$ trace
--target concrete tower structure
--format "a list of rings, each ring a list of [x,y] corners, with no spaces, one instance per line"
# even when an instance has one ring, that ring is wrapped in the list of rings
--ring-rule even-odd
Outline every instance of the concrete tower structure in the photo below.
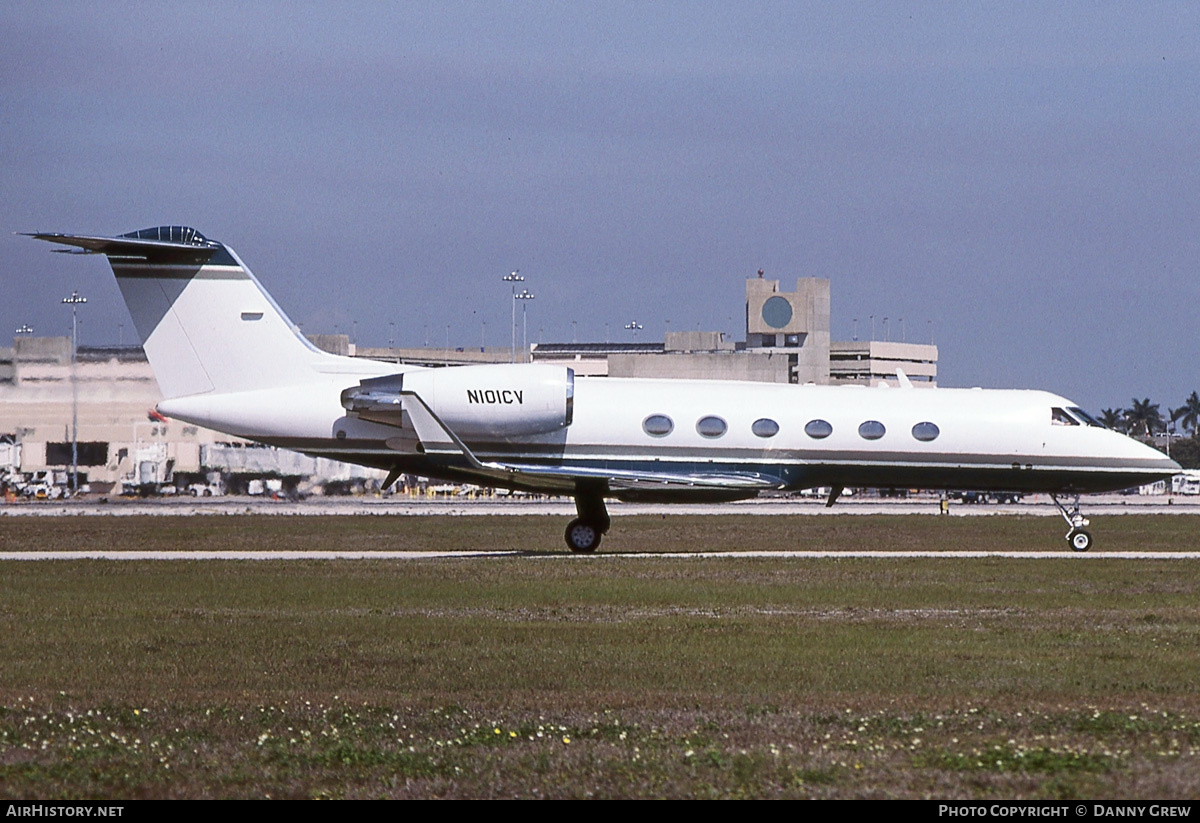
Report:
[[[830,280],[822,278],[799,278],[795,292],[781,292],[778,281],[759,277],[746,280],[746,351],[787,356],[789,363],[789,382],[825,384],[829,383],[830,345]]]

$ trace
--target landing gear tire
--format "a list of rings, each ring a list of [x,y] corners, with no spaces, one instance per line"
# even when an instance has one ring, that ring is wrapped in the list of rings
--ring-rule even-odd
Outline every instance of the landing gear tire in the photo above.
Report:
[[[1073,551],[1078,552],[1086,552],[1090,547],[1092,543],[1092,537],[1088,531],[1081,529],[1073,529],[1068,535],[1068,540]]]
[[[566,543],[572,552],[583,554],[591,554],[598,548],[601,542],[602,533],[596,525],[581,518],[577,518],[569,523],[566,529],[565,536]]]
[[[1070,527],[1066,538],[1074,552],[1085,552],[1090,548],[1092,541],[1091,534],[1082,527],[1089,525],[1088,520],[1081,515],[1079,507],[1079,494],[1075,495],[1071,509],[1067,509],[1058,499],[1057,494],[1050,494],[1051,498]]]

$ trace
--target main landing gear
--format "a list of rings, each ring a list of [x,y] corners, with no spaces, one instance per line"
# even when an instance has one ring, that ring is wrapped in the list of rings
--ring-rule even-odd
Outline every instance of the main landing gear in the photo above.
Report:
[[[1081,515],[1079,507],[1079,495],[1075,495],[1070,511],[1059,501],[1056,495],[1051,494],[1051,497],[1070,527],[1066,537],[1072,549],[1077,552],[1085,552],[1092,546],[1092,536],[1083,527],[1089,525],[1089,521]]]
[[[593,553],[600,545],[602,536],[610,529],[611,521],[606,509],[603,496],[604,488],[580,484],[577,488],[575,499],[578,516],[568,524],[565,534],[565,542],[572,552],[583,554]]]

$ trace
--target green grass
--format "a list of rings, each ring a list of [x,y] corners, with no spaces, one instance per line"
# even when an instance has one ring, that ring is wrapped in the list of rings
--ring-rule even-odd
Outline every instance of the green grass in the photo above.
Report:
[[[567,518],[552,516],[275,516],[226,514],[203,516],[111,517],[0,517],[0,551],[51,550],[328,550],[333,549],[430,551],[441,550],[496,550],[567,554],[562,535]],[[1057,517],[1025,516],[958,517],[847,514],[820,516],[696,516],[678,515],[617,517],[602,546],[601,553],[770,550],[895,551],[1066,550],[1064,523]],[[1191,515],[1124,515],[1094,519],[1091,529],[1096,542],[1093,551],[1176,551],[1200,547],[1200,522]]]
[[[7,562],[0,589],[0,793],[30,797],[680,797],[1193,797],[1200,793],[1200,575],[1189,561],[953,559],[701,559],[555,557],[561,524],[556,518],[224,517],[177,518],[7,518],[0,521],[3,550],[94,548],[148,549],[519,548],[535,556],[475,560],[242,562]],[[870,548],[1058,548],[1060,524],[1047,518],[800,517],[622,517],[605,549]],[[1200,525],[1193,517],[1121,516],[1096,527],[1106,549],[1190,549]]]

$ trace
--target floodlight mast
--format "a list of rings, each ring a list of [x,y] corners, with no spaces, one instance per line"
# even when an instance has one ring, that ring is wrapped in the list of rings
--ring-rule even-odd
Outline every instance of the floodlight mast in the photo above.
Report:
[[[78,494],[78,408],[77,369],[77,310],[80,305],[87,303],[87,298],[79,295],[77,291],[73,290],[72,296],[62,299],[62,304],[71,306],[72,316],[71,380],[72,388],[72,494]]]
[[[527,320],[526,309],[527,301],[535,299],[535,295],[524,288],[522,292],[515,295],[515,300],[522,300],[523,332],[523,347],[522,362],[524,362],[528,353],[527,336]]]
[[[515,310],[517,295],[515,288],[516,282],[524,282],[525,278],[519,274],[519,270],[515,270],[502,277],[502,281],[511,283],[511,305],[512,305],[510,326],[511,336],[510,362],[515,362]]]

